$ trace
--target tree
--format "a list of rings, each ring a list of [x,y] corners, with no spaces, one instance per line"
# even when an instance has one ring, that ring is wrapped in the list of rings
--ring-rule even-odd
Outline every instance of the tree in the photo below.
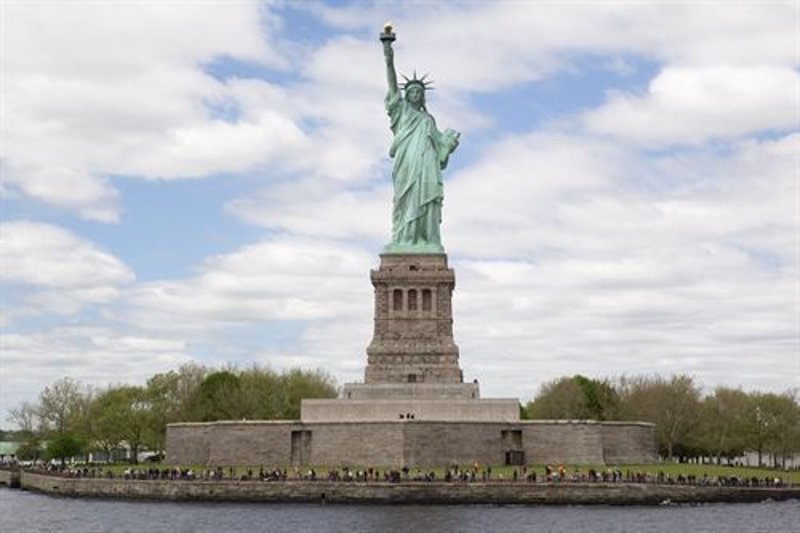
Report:
[[[780,395],[775,403],[774,420],[776,427],[772,439],[767,443],[767,448],[772,455],[774,467],[784,467],[787,459],[795,453],[800,452],[800,405],[797,404],[797,391],[789,391]]]
[[[17,459],[25,461],[37,461],[41,455],[42,451],[42,446],[39,437],[32,433],[30,433],[23,443],[17,448],[16,453]]]
[[[214,372],[207,375],[196,389],[193,400],[194,406],[195,420],[203,421],[241,419],[297,419],[300,415],[300,406],[302,398],[332,398],[337,396],[336,383],[330,375],[319,370],[309,371],[294,369],[278,374],[267,368],[254,366],[241,372],[231,369]]]
[[[150,438],[148,444],[155,450],[164,451],[166,435],[166,424],[174,422],[182,422],[202,419],[199,407],[195,401],[198,388],[208,374],[208,370],[203,366],[189,363],[180,366],[177,371],[172,371],[155,375],[148,380],[146,386],[146,391],[150,407],[149,429],[148,434]]]
[[[243,417],[242,408],[241,380],[237,375],[228,370],[224,370],[211,373],[200,383],[196,395],[196,400],[200,410],[200,420],[207,421],[239,419]]]
[[[242,417],[250,419],[278,419],[285,410],[289,402],[279,375],[270,369],[254,366],[244,371],[239,374],[242,391]]]
[[[98,444],[109,454],[123,442],[127,443],[131,452],[131,463],[138,463],[138,452],[147,438],[150,426],[150,406],[145,389],[141,387],[125,385],[110,388],[97,395],[92,410],[92,420],[93,436]]]
[[[745,450],[747,443],[745,432],[745,418],[749,401],[749,397],[743,390],[718,387],[713,393],[703,399],[701,409],[701,421],[698,438],[705,455],[716,457],[718,464],[724,458],[730,459],[741,455]]]
[[[696,444],[692,439],[700,421],[700,391],[689,375],[674,375],[668,380],[659,376],[635,378],[621,381],[621,416],[629,420],[640,420],[654,423],[657,444],[662,454],[672,460],[676,451],[687,452]]]
[[[85,443],[75,432],[65,431],[55,434],[47,443],[45,452],[45,456],[48,460],[59,459],[63,465],[66,459],[79,455],[85,450]]]
[[[752,393],[746,409],[745,420],[745,431],[748,447],[758,453],[758,465],[763,466],[763,452],[770,452],[773,456],[773,464],[777,465],[778,457],[783,457],[798,449],[800,418],[797,405],[792,392],[781,395],[773,393]]]
[[[300,419],[301,402],[302,398],[335,398],[337,394],[335,383],[330,375],[320,370],[308,372],[296,368],[281,375],[282,386],[285,392],[286,402],[284,409],[278,416],[285,419]]]
[[[65,377],[48,386],[39,394],[38,417],[45,431],[51,431],[59,434],[72,429],[77,420],[83,400],[83,394],[81,384],[77,381],[69,377]]]
[[[617,392],[607,380],[600,380],[587,378],[581,375],[576,375],[572,377],[563,377],[544,384],[535,399],[525,407],[526,414],[529,418],[548,419],[588,419],[603,420],[614,418],[618,408],[619,401]]]
[[[96,391],[90,387],[85,387],[78,396],[73,405],[70,420],[71,431],[75,432],[81,441],[87,444],[84,451],[88,452],[89,447],[88,444],[92,441],[91,414],[91,409]],[[88,455],[86,459],[88,462]]]
[[[131,462],[135,464],[138,463],[138,454],[142,445],[148,437],[148,431],[151,426],[149,423],[150,415],[150,407],[145,389],[141,387],[129,386],[124,386],[119,389],[119,401],[124,410],[124,414],[126,422],[123,435],[131,451]]]
[[[126,411],[125,402],[114,388],[110,388],[101,392],[94,398],[89,411],[88,424],[90,437],[95,448],[101,449],[109,460],[113,455],[114,450],[118,449],[125,438]]]
[[[40,423],[39,420],[38,410],[36,406],[28,402],[25,402],[18,407],[11,409],[8,419],[15,423],[19,430],[27,434],[33,434]]]
[[[611,383],[607,380],[600,380],[587,378],[581,375],[576,375],[572,378],[580,388],[583,394],[585,407],[592,414],[591,418],[599,420],[607,420],[616,418],[619,407],[619,395]]]

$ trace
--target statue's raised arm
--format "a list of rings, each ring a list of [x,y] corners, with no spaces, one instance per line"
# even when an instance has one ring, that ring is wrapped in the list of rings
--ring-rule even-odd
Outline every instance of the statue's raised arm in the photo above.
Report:
[[[405,82],[399,85],[395,68],[392,42],[397,38],[388,22],[380,36],[383,46],[386,63],[388,90],[385,103],[390,120],[390,127],[394,137],[389,154],[394,160],[392,175],[394,188],[392,220],[392,240],[385,248],[385,253],[408,254],[444,254],[440,236],[441,213],[443,197],[442,171],[446,168],[450,155],[458,146],[460,134],[450,128],[440,133],[432,116],[428,112],[425,105],[425,92],[431,88],[426,76],[417,79],[416,72],[411,80],[404,76]]]
[[[381,34],[380,39],[383,44],[387,78],[388,90],[390,94],[394,94],[398,91],[397,76],[394,64],[394,52],[392,47],[392,43],[395,39],[395,35],[392,31],[392,27],[390,23],[386,23],[384,27],[384,32]]]

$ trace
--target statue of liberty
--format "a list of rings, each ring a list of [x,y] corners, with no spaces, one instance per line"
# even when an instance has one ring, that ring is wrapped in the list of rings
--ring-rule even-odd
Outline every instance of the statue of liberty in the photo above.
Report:
[[[406,78],[402,86],[404,98],[400,93],[394,64],[392,42],[396,39],[391,27],[388,23],[381,36],[387,68],[388,93],[385,99],[386,110],[390,118],[390,127],[394,137],[389,153],[394,160],[392,175],[394,188],[392,220],[392,241],[383,249],[387,253],[445,253],[441,243],[440,230],[443,195],[442,171],[446,168],[449,156],[458,146],[460,133],[450,129],[440,132],[432,115],[427,112],[425,105],[425,91],[430,88],[425,76],[418,79],[415,72],[412,79]]]

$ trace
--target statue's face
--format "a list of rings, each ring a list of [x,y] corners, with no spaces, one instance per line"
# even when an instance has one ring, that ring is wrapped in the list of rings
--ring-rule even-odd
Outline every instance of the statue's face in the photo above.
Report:
[[[418,107],[424,103],[424,90],[421,86],[414,84],[416,85],[412,85],[406,89],[406,98],[408,102],[416,107]]]

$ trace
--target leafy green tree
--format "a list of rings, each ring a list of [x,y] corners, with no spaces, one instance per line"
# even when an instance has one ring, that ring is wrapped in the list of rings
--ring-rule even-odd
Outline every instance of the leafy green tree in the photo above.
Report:
[[[200,384],[197,390],[196,399],[200,414],[200,420],[205,421],[226,420],[239,419],[243,417],[241,379],[231,371],[225,370],[210,373]]]
[[[619,407],[619,395],[611,383],[607,380],[600,380],[587,378],[581,375],[575,375],[572,379],[575,381],[582,391],[584,399],[584,404],[591,414],[593,419],[602,420],[616,419]]]
[[[585,399],[579,385],[571,377],[563,377],[543,384],[539,392],[532,402],[525,407],[529,417],[535,419],[590,419],[590,413],[585,404]]]
[[[47,442],[45,453],[45,458],[49,460],[56,459],[60,460],[63,466],[66,459],[82,454],[85,449],[85,442],[78,434],[68,431],[57,433]]]
[[[718,387],[714,392],[703,399],[701,407],[701,423],[698,429],[698,439],[704,455],[716,457],[718,464],[724,458],[730,460],[743,454],[746,448],[747,442],[745,432],[745,418],[750,398],[743,390]]]
[[[180,366],[177,371],[171,371],[154,375],[146,383],[146,393],[150,403],[149,436],[148,445],[154,450],[163,451],[165,447],[166,427],[167,423],[197,420],[202,420],[199,406],[195,400],[199,386],[208,374],[206,367],[200,365],[189,363]]]
[[[321,371],[306,371],[295,369],[278,374],[269,369],[255,366],[243,371],[226,370],[214,372],[208,375],[197,389],[196,401],[199,406],[200,420],[240,419],[297,419],[300,415],[300,403],[303,398],[335,398],[338,392],[332,376]]]
[[[16,455],[19,460],[30,461],[36,461],[42,456],[42,443],[38,436],[31,432],[28,436],[16,450]]]
[[[113,387],[99,393],[93,401],[89,410],[88,425],[90,437],[93,447],[103,451],[109,459],[113,456],[113,452],[120,447],[126,436],[127,413],[126,402],[121,393]]]
[[[535,399],[525,407],[526,414],[529,418],[548,419],[585,419],[604,420],[614,418],[618,409],[619,400],[617,392],[607,380],[590,379],[581,375],[576,375],[572,377],[563,377],[544,384]]]
[[[780,395],[775,403],[775,418],[776,430],[767,446],[768,451],[772,454],[774,467],[783,467],[789,457],[800,451],[800,405],[798,405],[796,391],[789,391]]]
[[[695,434],[701,419],[700,400],[701,392],[689,375],[674,375],[668,380],[660,376],[640,377],[621,381],[621,407],[620,412],[623,418],[630,420],[640,420],[654,423],[657,444],[661,453],[672,460],[676,451],[686,452],[696,447]]]
[[[320,370],[312,371],[305,371],[298,369],[294,369],[282,374],[281,379],[286,396],[286,406],[279,417],[286,419],[300,419],[301,399],[306,398],[336,398],[337,390],[333,378],[328,374]]]
[[[92,425],[95,439],[109,454],[123,442],[127,444],[131,453],[130,462],[138,463],[138,454],[149,435],[151,412],[146,390],[142,387],[123,385],[110,388],[100,393],[94,403],[92,414]]]
[[[800,424],[797,404],[791,393],[780,395],[773,393],[757,393],[751,393],[745,416],[745,431],[748,447],[757,452],[759,466],[764,465],[763,456],[765,452],[772,453],[774,463],[777,463],[779,457],[785,456],[797,449],[798,432],[797,428]]]
[[[249,419],[279,419],[286,408],[288,401],[281,379],[280,375],[270,369],[254,366],[241,372],[239,376],[242,389],[242,417]]]

